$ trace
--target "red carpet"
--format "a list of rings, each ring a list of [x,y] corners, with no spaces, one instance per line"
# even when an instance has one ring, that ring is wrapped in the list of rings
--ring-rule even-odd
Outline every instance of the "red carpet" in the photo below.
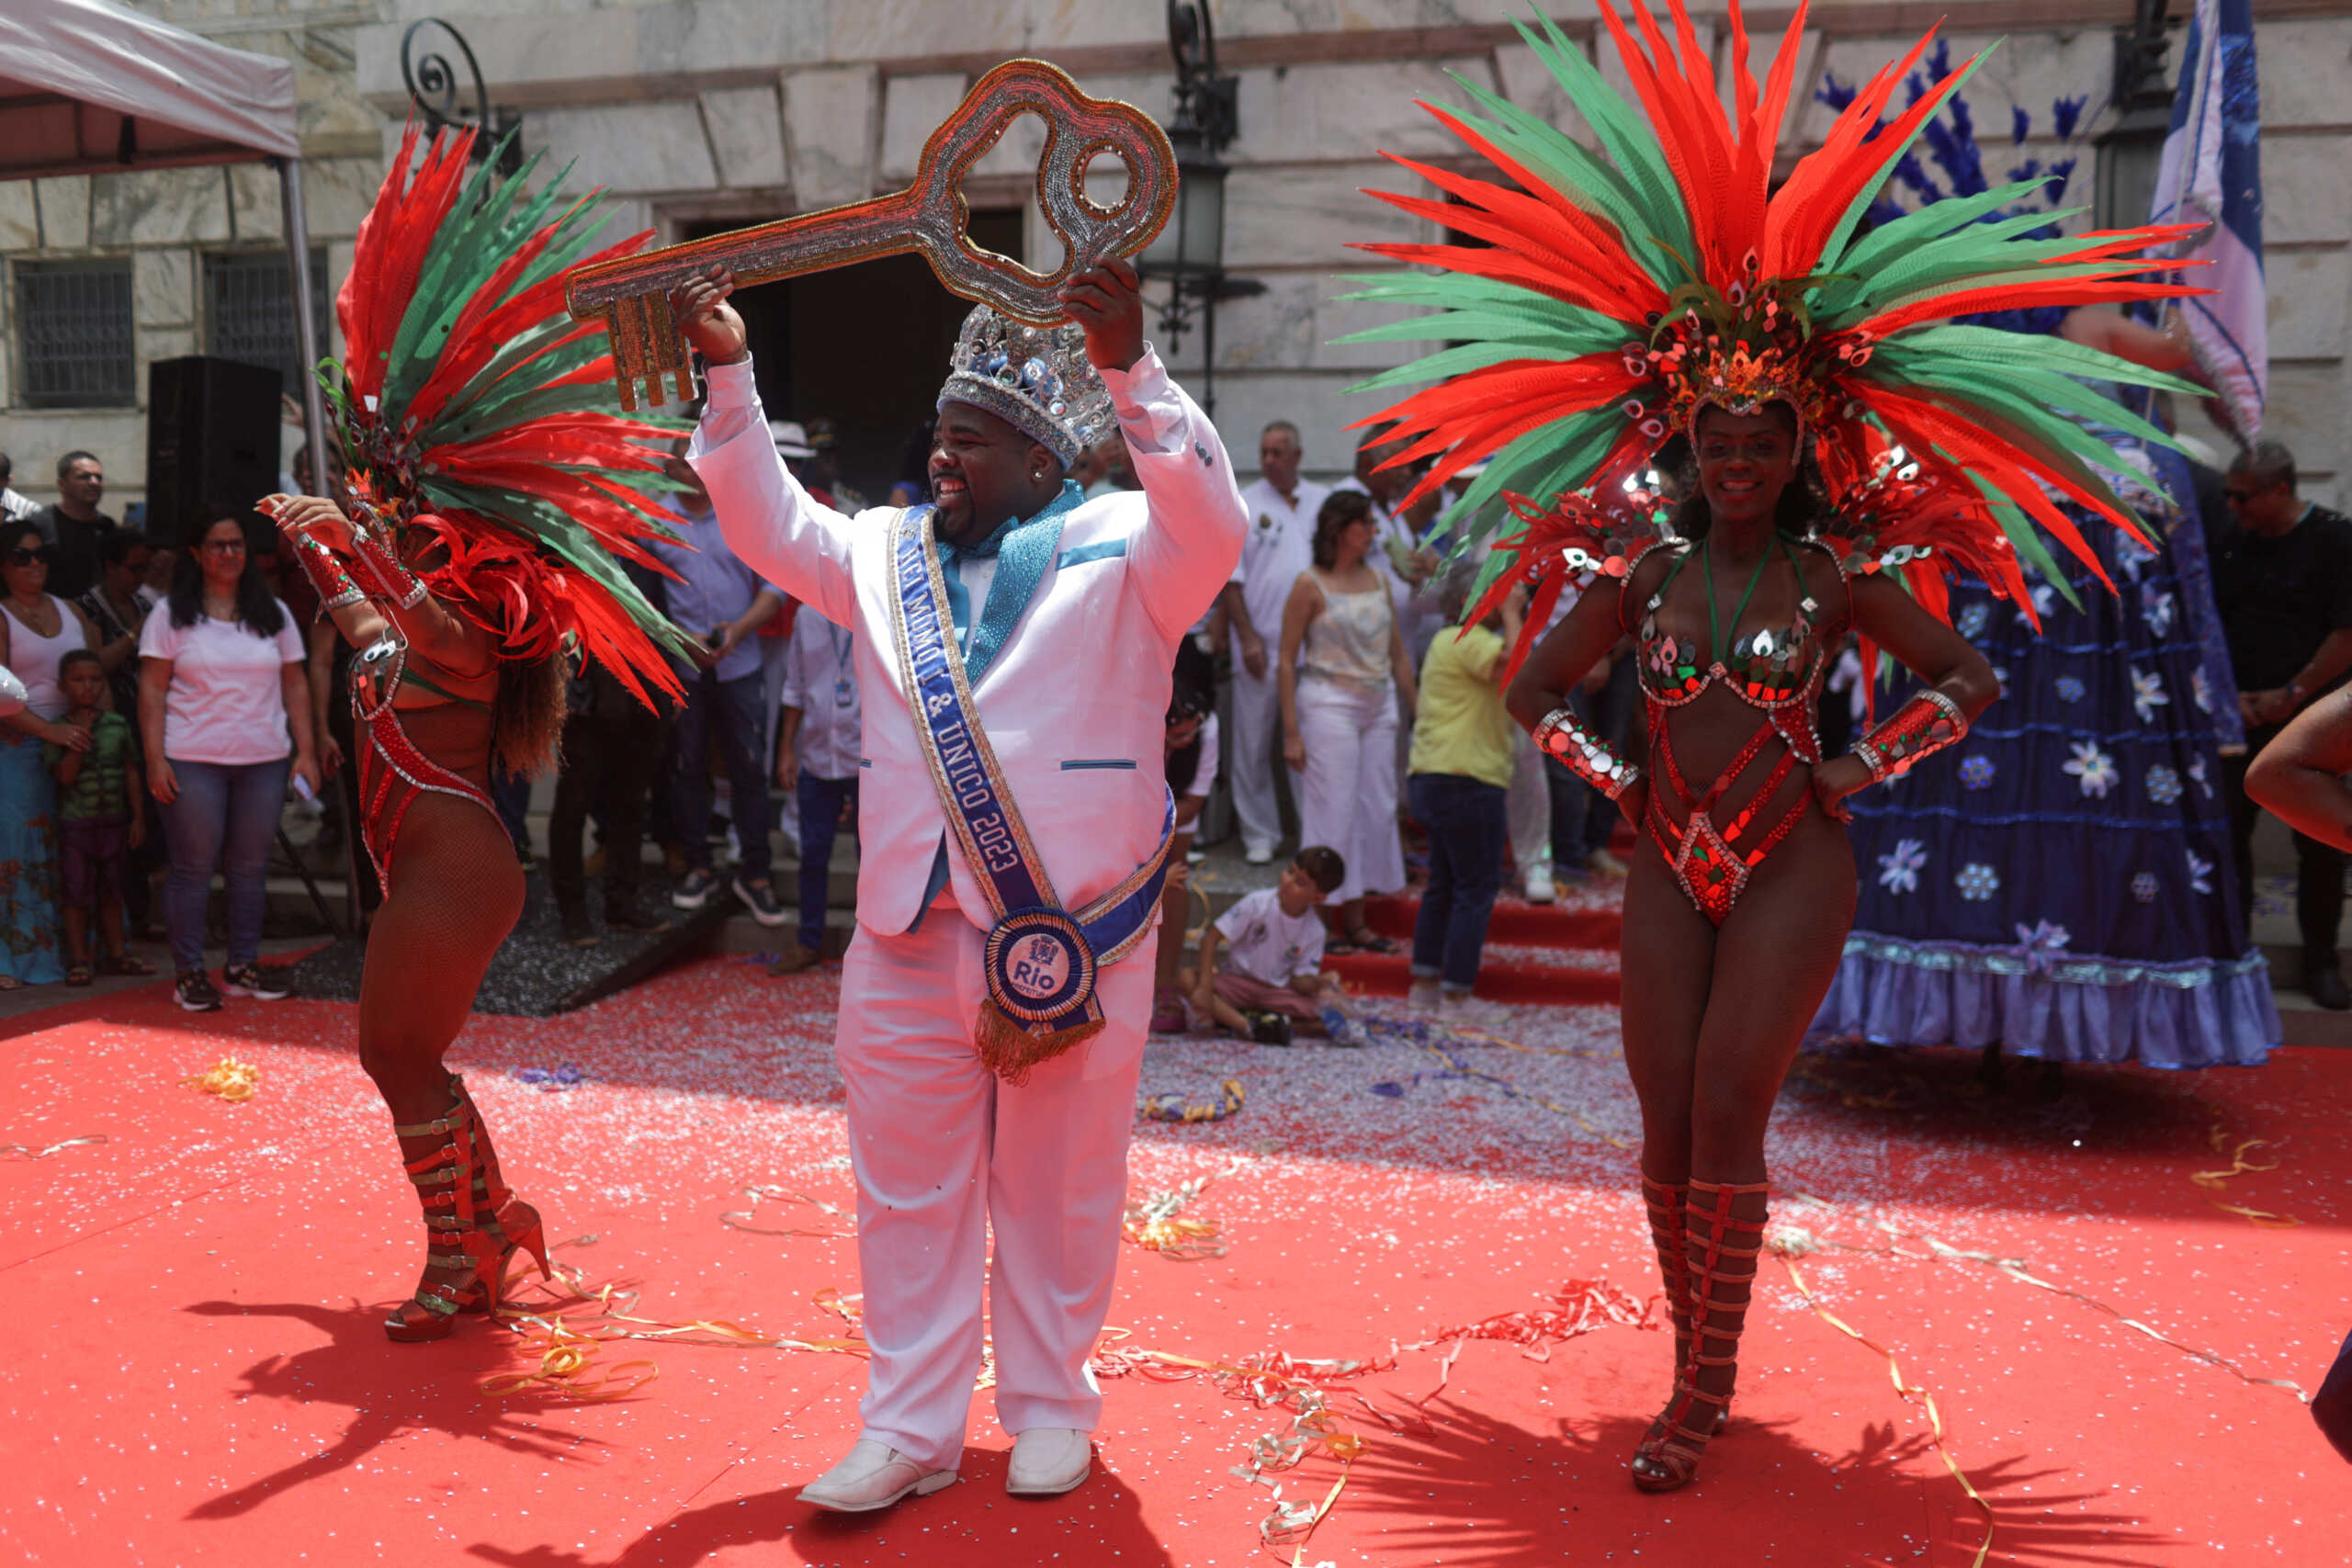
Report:
[[[1197,1262],[1126,1249],[1113,1349],[1222,1361],[1272,1353],[1396,1364],[1335,1386],[1332,1427],[1363,1441],[1351,1465],[1318,1450],[1278,1480],[1283,1502],[1339,1500],[1307,1543],[1261,1544],[1273,1494],[1230,1472],[1295,1419],[1198,1381],[1110,1380],[1099,1477],[1065,1499],[1016,1503],[1001,1492],[1006,1441],[980,1394],[963,1483],[875,1519],[820,1517],[792,1497],[852,1437],[863,1366],[853,1355],[673,1342],[609,1346],[597,1360],[650,1359],[660,1375],[618,1402],[484,1397],[482,1380],[535,1365],[512,1336],[475,1321],[438,1347],[388,1345],[376,1324],[418,1263],[416,1215],[381,1112],[351,1053],[349,1008],[298,1001],[191,1020],[157,988],[29,1018],[0,1049],[0,1145],[106,1138],[0,1165],[0,1268],[11,1325],[0,1556],[38,1564],[363,1564],[668,1568],[702,1564],[1968,1564],[1984,1525],[1877,1356],[1812,1313],[1778,1262],[1760,1277],[1736,1422],[1685,1493],[1638,1495],[1622,1465],[1666,1390],[1667,1336],[1611,1322],[1567,1340],[1416,1343],[1554,1302],[1571,1280],[1646,1292],[1653,1271],[1632,1185],[1634,1120],[1608,1007],[1529,1008],[1483,1043],[1278,1051],[1204,1039],[1154,1042],[1144,1088],[1204,1101],[1234,1077],[1249,1100],[1227,1122],[1139,1130],[1132,1195],[1211,1179],[1186,1215],[1216,1221],[1230,1252]],[[2352,1316],[2346,1245],[2352,1055],[2290,1050],[2256,1073],[2084,1073],[2057,1102],[1974,1093],[1958,1053],[1806,1062],[1785,1097],[1772,1147],[1784,1239],[1828,1246],[1796,1263],[1826,1311],[1898,1354],[1903,1379],[1934,1395],[1954,1458],[1996,1510],[1996,1563],[2343,1563],[2348,1481],[2298,1402],[1981,1262],[1934,1258],[1923,1237],[2002,1259],[2257,1376],[2315,1383]],[[592,1280],[637,1282],[636,1314],[670,1324],[713,1318],[811,1342],[848,1332],[819,1293],[858,1289],[843,1221],[785,1194],[847,1203],[828,975],[775,983],[743,964],[708,960],[569,1018],[479,1021],[456,1055],[496,1130],[506,1171]],[[258,1096],[233,1105],[179,1084],[230,1053],[261,1068]],[[2189,1178],[2232,1166],[2209,1138],[2266,1138],[2217,1194]],[[1497,934],[1530,967],[1566,953],[1536,928]],[[548,1093],[517,1074],[571,1068],[582,1081]],[[2213,1198],[2302,1222],[2262,1229]]]

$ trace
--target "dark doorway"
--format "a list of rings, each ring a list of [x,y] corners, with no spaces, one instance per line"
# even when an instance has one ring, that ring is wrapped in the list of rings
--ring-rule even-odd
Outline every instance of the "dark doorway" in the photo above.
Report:
[[[871,504],[883,503],[899,475],[910,435],[932,415],[956,336],[971,304],[941,287],[927,263],[918,255],[899,255],[745,289],[735,298],[748,332],[761,400],[772,419],[831,418],[838,430],[842,480]],[[967,230],[975,244],[1017,260],[1024,258],[1021,209],[974,210]],[[745,227],[740,220],[684,224],[682,239],[693,240]]]

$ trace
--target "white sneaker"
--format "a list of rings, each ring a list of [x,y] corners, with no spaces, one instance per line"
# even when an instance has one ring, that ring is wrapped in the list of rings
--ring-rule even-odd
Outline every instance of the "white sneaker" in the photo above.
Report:
[[[1505,1022],[1507,1015],[1495,1006],[1476,999],[1467,992],[1447,992],[1441,995],[1434,1015],[1440,1023],[1476,1028],[1491,1028]]]
[[[1247,845],[1245,849],[1245,860],[1248,864],[1261,865],[1271,863],[1273,858],[1274,852],[1272,846]]]
[[[1083,1483],[1091,1472],[1091,1432],[1063,1428],[1032,1428],[1017,1434],[1005,1485],[1009,1495],[1033,1496],[1054,1495],[1069,1492]]]
[[[1430,976],[1414,976],[1410,983],[1406,1004],[1408,1011],[1426,1015],[1433,1015],[1438,1011],[1441,999],[1441,983],[1437,978]]]
[[[1531,903],[1546,904],[1555,902],[1556,892],[1552,864],[1547,861],[1536,863],[1527,870],[1524,885],[1524,896]]]
[[[954,1483],[958,1478],[955,1469],[926,1471],[916,1461],[879,1441],[859,1439],[841,1462],[798,1493],[799,1500],[836,1512],[859,1513],[886,1509],[910,1495],[930,1495]]]

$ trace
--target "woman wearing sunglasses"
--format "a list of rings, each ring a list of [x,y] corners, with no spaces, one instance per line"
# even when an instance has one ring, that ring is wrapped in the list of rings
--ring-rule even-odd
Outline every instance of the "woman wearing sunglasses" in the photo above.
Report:
[[[58,682],[58,663],[67,652],[97,647],[96,636],[77,605],[46,592],[52,553],[36,526],[19,521],[0,529],[0,581],[6,590],[0,604],[0,665],[15,672],[28,692],[26,707],[0,722],[0,993],[63,979],[59,917],[59,863],[54,825],[55,784],[41,758],[45,741],[82,751],[90,744],[89,731],[61,722],[69,706]]]
[[[291,773],[314,793],[319,784],[302,635],[252,554],[245,525],[235,513],[199,509],[167,599],[150,613],[141,634],[141,721],[149,790],[162,809],[170,863],[164,901],[179,1005],[191,1011],[217,1010],[222,1004],[203,963],[206,915],[212,875],[220,868],[227,887],[227,958],[221,980],[228,995],[277,1000],[290,994],[286,984],[258,964],[268,860]]]

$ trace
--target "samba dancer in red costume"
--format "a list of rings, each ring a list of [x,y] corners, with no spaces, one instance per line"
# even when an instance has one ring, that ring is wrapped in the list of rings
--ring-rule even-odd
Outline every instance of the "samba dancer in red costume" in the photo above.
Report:
[[[348,352],[336,398],[348,474],[344,502],[277,495],[262,503],[291,540],[342,635],[350,641],[364,840],[386,892],[368,935],[359,1010],[360,1061],[384,1095],[427,1225],[426,1268],[415,1292],[385,1323],[395,1341],[440,1339],[462,1313],[495,1311],[513,1254],[525,1249],[547,1269],[540,1216],[507,1189],[478,1109],[440,1059],[466,1020],[486,968],[523,907],[524,879],[487,791],[492,762],[526,775],[551,766],[563,719],[566,662],[576,649],[606,664],[642,698],[639,677],[676,689],[652,637],[663,625],[618,570],[613,553],[647,559],[635,541],[657,530],[660,451],[669,431],[599,412],[611,373],[602,328],[575,324],[562,308],[562,273],[591,256],[592,201],[570,203],[469,162],[469,133],[419,148],[412,130],[359,235],[353,268],[337,304]],[[601,254],[626,254],[644,235]]]
[[[1571,574],[1608,576],[1525,658],[1509,704],[1541,745],[1618,803],[1657,852],[1638,856],[1624,897],[1624,1050],[1644,1117],[1643,1186],[1676,1333],[1675,1392],[1630,1462],[1636,1485],[1660,1491],[1686,1484],[1726,1417],[1766,1218],[1765,1130],[1780,1084],[1838,964],[1857,892],[1839,801],[1960,738],[1998,690],[1986,662],[1941,620],[1944,570],[1968,569],[2030,607],[2020,566],[2049,558],[2034,524],[2080,556],[2085,543],[2042,487],[2131,530],[2137,523],[2090,466],[2105,450],[2056,411],[2072,409],[2163,441],[2069,374],[2190,389],[2120,359],[2058,341],[1948,323],[1990,305],[2110,302],[2185,290],[2135,280],[2156,265],[2129,258],[2179,230],[2027,241],[2018,224],[1974,221],[2023,191],[1941,203],[1857,238],[1871,194],[1973,61],[1883,129],[1877,122],[1920,51],[1873,79],[1777,192],[1767,194],[1805,19],[1801,5],[1759,92],[1737,7],[1731,11],[1733,113],[1679,0],[1670,0],[1680,54],[1635,0],[1638,43],[1606,0],[1600,6],[1648,123],[1557,30],[1521,29],[1593,129],[1605,160],[1507,101],[1471,87],[1492,118],[1431,110],[1509,179],[1498,185],[1408,162],[1459,204],[1393,195],[1392,203],[1489,244],[1366,247],[1443,273],[1378,283],[1363,297],[1442,309],[1363,335],[1452,340],[1456,345],[1374,384],[1451,378],[1380,413],[1408,443],[1396,463],[1436,459],[1421,491],[1487,461],[1453,515],[1466,523],[1500,498],[1526,526],[1499,551],[1474,623],[1517,581],[1538,584],[1534,628]],[[1843,758],[1823,758],[1812,715],[1832,649],[1849,628],[1928,682]],[[1635,637],[1648,715],[1646,771],[1580,726],[1563,694],[1625,636]],[[1636,479],[1673,435],[1690,440],[1696,471],[1672,524]]]

